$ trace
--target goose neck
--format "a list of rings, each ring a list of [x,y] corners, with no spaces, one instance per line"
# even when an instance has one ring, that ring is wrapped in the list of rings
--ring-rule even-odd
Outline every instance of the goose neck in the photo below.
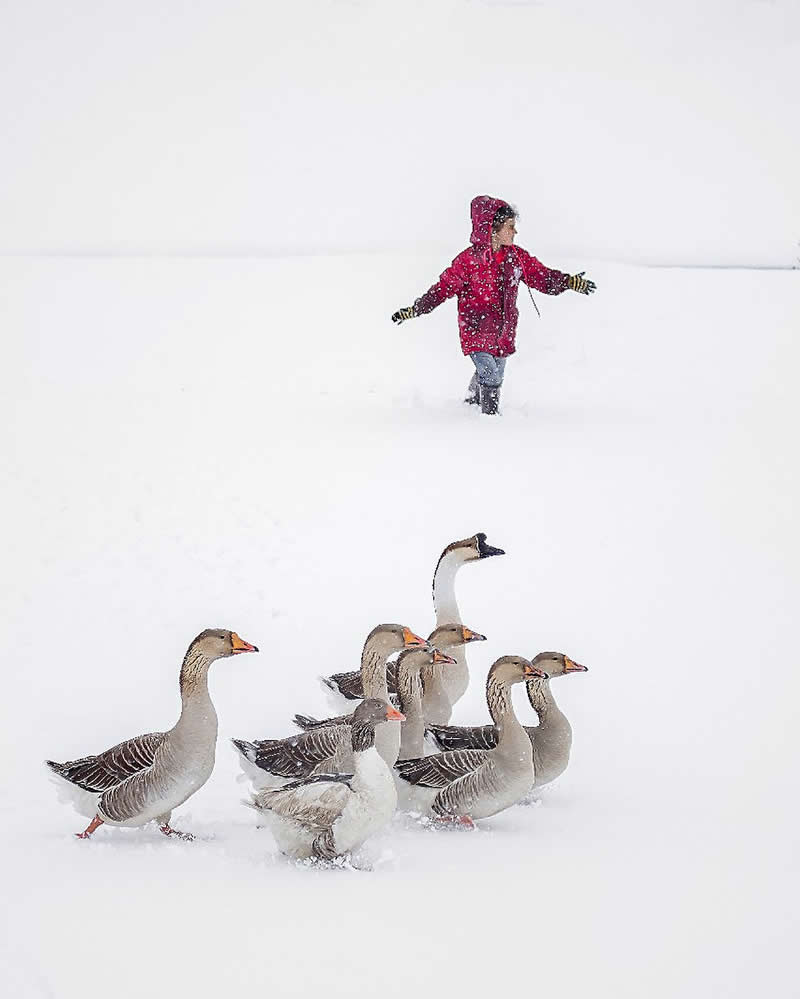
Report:
[[[464,563],[462,557],[456,552],[448,552],[441,557],[434,574],[433,581],[433,601],[437,625],[452,623],[461,624],[460,614],[455,595],[455,578],[458,570]]]
[[[488,708],[493,721],[498,730],[499,741],[503,740],[504,734],[521,727],[514,711],[509,684],[490,676],[487,680],[487,686],[486,691]]]
[[[397,691],[400,704],[400,710],[407,718],[414,718],[422,714],[422,678],[419,672],[412,672],[401,667],[397,670]]]
[[[356,722],[351,727],[351,743],[354,754],[362,753],[374,747],[375,743],[375,730],[374,725]]]
[[[182,705],[180,717],[176,725],[176,729],[216,729],[217,717],[208,688],[208,671],[212,661],[190,649],[183,662],[180,674],[180,689]]]
[[[549,680],[536,679],[527,681],[527,692],[529,701],[538,718],[540,725],[554,722],[560,719],[563,715],[558,706],[552,693]]]
[[[362,657],[361,667],[362,685],[365,698],[376,698],[388,701],[388,691],[386,671],[386,654],[374,648],[365,647]]]

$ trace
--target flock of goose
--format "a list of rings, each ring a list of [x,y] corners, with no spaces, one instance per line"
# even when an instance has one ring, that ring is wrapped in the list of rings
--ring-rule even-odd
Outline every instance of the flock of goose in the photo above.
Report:
[[[462,624],[455,596],[455,577],[461,565],[503,554],[480,533],[447,546],[437,562],[433,584],[436,627],[426,640],[400,624],[379,624],[368,634],[359,670],[322,678],[326,689],[347,712],[322,720],[299,714],[293,720],[301,732],[283,739],[232,740],[254,792],[248,804],[259,813],[259,825],[268,825],[281,851],[292,858],[328,860],[347,856],[390,821],[397,807],[426,816],[432,821],[467,826],[510,807],[561,774],[568,764],[572,737],[570,724],[555,702],[549,683],[551,678],[587,669],[561,653],[542,652],[530,659],[504,654],[491,665],[485,686],[490,723],[471,727],[450,724],[453,706],[469,687],[466,645],[486,638]],[[90,824],[77,837],[87,839],[101,825],[136,827],[155,821],[165,835],[193,838],[171,826],[171,813],[207,781],[214,767],[218,724],[206,677],[215,660],[259,650],[232,631],[212,629],[203,632],[190,644],[180,670],[181,714],[171,730],[137,736],[96,755],[65,763],[46,761],[61,793]],[[510,687],[524,682],[538,725],[524,727],[514,713]]]

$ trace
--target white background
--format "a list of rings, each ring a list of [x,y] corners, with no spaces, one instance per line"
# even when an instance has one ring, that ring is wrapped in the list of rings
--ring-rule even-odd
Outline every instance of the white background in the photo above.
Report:
[[[788,270],[652,268],[645,263],[793,265],[799,233],[796,124],[798,16],[794,3],[318,4],[299,5],[139,4],[132,14],[100,3],[3,5],[0,311],[4,378],[0,401],[4,694],[0,707],[0,853],[6,862],[0,967],[15,997],[307,995],[514,994],[620,997],[793,996],[795,989],[798,529],[798,274]],[[571,766],[535,807],[510,809],[466,835],[427,830],[402,818],[367,849],[375,871],[310,872],[287,863],[245,807],[228,737],[288,736],[291,713],[326,710],[315,675],[355,666],[367,631],[389,619],[426,634],[433,624],[429,580],[441,548],[480,529],[508,554],[464,569],[457,582],[464,622],[490,638],[470,652],[471,687],[456,709],[457,721],[484,721],[483,678],[495,656],[558,648],[590,668],[552,686],[575,731]],[[217,769],[174,819],[199,840],[173,843],[152,830],[100,829],[88,843],[71,836],[85,823],[57,800],[41,761],[73,759],[176,720],[178,667],[189,641],[204,627],[233,627],[262,652],[215,665],[210,684],[221,722]],[[553,267],[587,271],[599,284],[594,298],[538,296],[540,321],[523,294],[517,353],[509,362],[500,418],[486,419],[459,402],[471,368],[457,350],[454,303],[396,329],[387,316],[423,291],[468,239],[468,201],[476,193],[500,194],[521,208],[520,242]]]

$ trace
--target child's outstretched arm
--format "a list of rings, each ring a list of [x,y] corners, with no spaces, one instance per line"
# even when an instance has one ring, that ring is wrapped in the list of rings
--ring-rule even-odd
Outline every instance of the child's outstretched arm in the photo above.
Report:
[[[546,294],[557,295],[566,290],[572,290],[582,294],[591,294],[597,289],[594,282],[584,277],[584,271],[576,275],[572,275],[547,267],[520,247],[516,247],[516,251],[521,264],[523,281],[529,286]]]
[[[398,323],[430,312],[447,299],[457,294],[464,286],[467,281],[467,276],[458,257],[440,276],[439,280],[426,292],[416,300],[412,306],[400,309],[391,316],[393,322]]]

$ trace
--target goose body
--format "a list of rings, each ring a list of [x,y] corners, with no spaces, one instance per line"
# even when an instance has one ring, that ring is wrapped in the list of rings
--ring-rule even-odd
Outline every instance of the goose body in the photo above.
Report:
[[[489,545],[483,532],[469,538],[451,543],[443,551],[435,568],[433,580],[433,599],[437,630],[462,623],[455,593],[455,580],[458,570],[465,564],[496,555],[505,554],[503,550]],[[452,711],[452,707],[465,692],[470,682],[465,649],[454,645],[452,654],[457,663],[441,675],[445,678],[426,690],[423,710],[427,721],[435,724],[448,724]],[[359,671],[351,671],[320,678],[327,692],[333,695],[338,711],[342,700],[354,700],[365,696],[359,682]],[[390,693],[396,691],[393,664],[389,664],[387,673]],[[444,651],[448,648],[439,642],[431,642]]]
[[[96,755],[65,763],[46,762],[59,786],[61,797],[71,801],[78,813],[93,820],[82,836],[88,836],[102,823],[119,826],[140,826],[157,819],[166,833],[176,832],[169,825],[171,812],[185,801],[209,779],[214,766],[218,723],[216,713],[208,691],[207,675],[211,664],[218,659],[244,652],[258,651],[256,647],[240,639],[236,633],[216,629],[203,632],[189,646],[181,668],[180,681],[182,707],[178,722],[168,731],[137,736]]]
[[[401,779],[412,786],[404,801],[407,805],[435,818],[473,820],[491,816],[517,802],[529,792],[534,783],[533,750],[529,737],[515,716],[510,694],[510,685],[535,677],[547,677],[540,669],[522,657],[503,656],[494,663],[487,678],[486,693],[490,713],[499,733],[496,747],[487,750],[473,749],[456,750],[422,758],[398,762],[395,769]]]
[[[375,746],[376,726],[402,720],[404,716],[384,701],[368,698],[355,710],[353,723],[349,729],[354,766],[351,774],[320,774],[287,784],[284,788],[261,791],[254,795],[252,805],[260,814],[261,821],[269,827],[281,852],[295,859],[316,858],[326,860],[349,854],[388,824],[396,807],[397,796],[391,771]]]
[[[550,680],[534,679],[526,683],[529,701],[538,718],[538,726],[524,726],[533,747],[535,787],[543,786],[554,780],[564,772],[569,762],[572,740],[572,728],[566,716],[557,704],[550,688]],[[443,726],[429,725],[426,730],[442,751],[469,749],[492,749],[497,745],[498,731],[494,724],[479,726]],[[574,672],[586,672],[587,668],[577,663],[560,653],[548,652],[537,655],[532,661],[552,678]]]
[[[237,739],[231,741],[238,752],[242,768],[256,789],[280,787],[291,781],[321,773],[351,771],[354,767],[351,747],[350,716],[343,716],[336,725],[319,725],[297,735],[282,739],[264,739],[253,742]],[[428,648],[428,643],[402,625],[386,624],[375,627],[366,640],[362,654],[363,684],[370,698],[389,702],[386,678],[386,660],[389,655],[405,648]],[[400,747],[400,721],[393,720],[380,725],[375,734],[375,746],[378,753],[390,767],[396,762]]]

